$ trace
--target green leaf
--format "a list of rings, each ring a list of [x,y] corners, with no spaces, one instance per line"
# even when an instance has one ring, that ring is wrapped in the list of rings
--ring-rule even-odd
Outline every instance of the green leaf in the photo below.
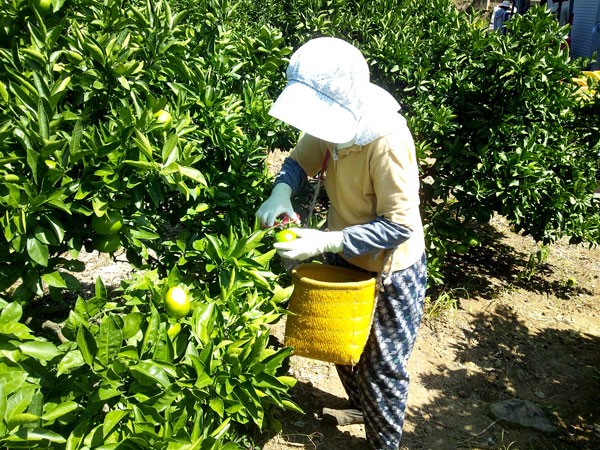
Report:
[[[163,146],[162,153],[162,158],[163,166],[168,166],[177,160],[177,152],[176,150],[179,137],[177,134],[173,134],[166,140]]]
[[[27,252],[30,258],[37,263],[42,266],[47,267],[48,263],[49,251],[48,247],[37,239],[33,237],[29,237],[27,240]]]
[[[35,415],[39,418],[42,414],[44,405],[44,396],[39,390],[33,394],[32,401],[27,410],[27,412]],[[38,420],[36,425],[39,426],[41,425],[41,421]]]
[[[214,397],[210,399],[209,404],[210,408],[214,411],[219,415],[219,417],[223,418],[224,414],[224,404],[222,399],[218,397]]]
[[[45,218],[48,223],[54,232],[57,240],[59,244],[62,243],[65,235],[65,231],[63,227],[62,228],[62,223],[53,216],[48,214]]]
[[[209,303],[196,308],[194,310],[192,318],[193,328],[194,333],[204,345],[208,344],[215,324],[216,314],[217,312],[214,303]]]
[[[138,382],[144,386],[148,386],[156,384],[162,385],[165,389],[170,387],[171,382],[167,374],[163,368],[156,363],[151,361],[143,361],[138,364],[131,367],[131,372]]]
[[[103,432],[103,436],[105,440],[109,437],[118,426],[120,422],[128,416],[130,412],[126,410],[112,410],[107,413],[104,420],[102,428]]]
[[[146,136],[142,132],[136,128],[135,130],[136,138],[134,138],[134,142],[147,159],[149,162],[154,162],[153,157],[153,148],[150,142]]]
[[[59,444],[63,444],[67,441],[64,437],[52,431],[41,428],[24,428],[19,429],[9,440],[9,441],[13,440],[17,442],[25,442],[33,444],[34,443],[43,441],[47,441]]]
[[[289,400],[283,399],[282,402],[283,405],[286,410],[290,410],[300,414],[305,414],[305,412],[295,403]]]
[[[20,414],[26,411],[28,406],[31,404],[34,394],[37,390],[35,386],[27,384],[23,384],[19,390],[14,392],[13,395],[9,396],[7,401],[6,414],[6,418],[10,419],[13,415]]]
[[[223,260],[223,253],[221,248],[221,244],[217,237],[213,235],[208,234],[204,236],[207,241],[206,250],[210,257],[214,260]]]
[[[98,347],[94,338],[91,332],[84,326],[80,326],[77,331],[77,338],[76,338],[79,349],[84,360],[87,365],[93,368],[94,359],[98,351]]]
[[[28,165],[32,175],[33,179],[36,183],[39,182],[38,175],[38,167],[39,153],[31,146],[31,142],[28,141],[30,140],[23,135],[25,141],[27,144],[26,148],[27,160]],[[15,130],[15,135],[19,135],[17,134],[19,130]]]
[[[214,439],[218,439],[224,436],[230,427],[230,425],[231,417],[227,417],[210,435],[210,436],[216,438]]]
[[[39,130],[40,136],[44,139],[49,139],[49,133],[48,118],[45,111],[42,98],[40,98],[38,104],[38,110],[37,119]]]
[[[292,354],[293,348],[289,347],[285,347],[280,349],[275,353],[268,356],[264,358],[261,362],[264,366],[265,370],[270,373],[274,373],[282,364],[284,360],[288,358]]]
[[[29,375],[18,366],[18,368],[11,369],[3,364],[0,364],[0,385],[3,386],[5,395],[9,395],[18,390],[25,382],[28,376]]]
[[[81,420],[75,427],[67,439],[65,450],[76,450],[80,448],[80,445],[83,440],[87,430],[90,425],[89,420]]]
[[[58,80],[53,87],[51,92],[52,96],[53,97],[62,92],[66,89],[69,84],[71,80],[71,76],[67,76],[67,77],[61,80]]]
[[[121,347],[123,338],[121,329],[118,326],[113,316],[106,316],[101,322],[99,331],[96,340],[98,348],[97,359],[102,365],[106,367],[117,357]]]
[[[7,89],[6,91],[6,86],[1,80],[0,82],[0,98],[6,103],[8,103],[9,99],[9,95]]]
[[[84,302],[85,310],[90,317],[93,317],[101,311],[105,306],[107,302],[108,298],[108,294],[103,292],[104,283],[100,279],[100,283],[98,285],[98,278],[96,281],[96,295],[90,299]]]
[[[67,284],[59,271],[55,271],[50,273],[42,275],[42,280],[50,286],[60,288],[66,288]]]
[[[239,258],[254,249],[261,244],[266,232],[262,230],[260,230],[253,233],[245,239],[240,239],[232,251],[231,256],[235,258]]]
[[[102,279],[98,276],[96,279],[95,284],[95,297],[103,300],[106,301],[108,297],[108,291]]]
[[[198,170],[191,167],[181,166],[179,164],[178,168],[181,175],[190,178],[203,186],[207,186],[206,180],[203,174]]]
[[[4,382],[0,383],[0,417],[4,418],[6,414],[7,404],[7,395],[5,387],[5,386]]]
[[[19,344],[19,348],[22,353],[35,358],[39,359],[43,361],[47,361],[52,359],[57,356],[61,353],[56,347],[55,345],[49,342],[34,341],[30,341]]]
[[[75,162],[79,160],[79,155],[81,147],[81,142],[83,135],[83,126],[80,118],[76,122],[71,136],[69,146],[71,159]]]
[[[151,314],[144,336],[141,350],[140,355],[144,355],[151,350],[152,346],[156,343],[159,337],[160,317],[158,311],[153,307]]]
[[[45,421],[53,421],[76,410],[80,408],[79,404],[73,401],[67,401],[57,405],[53,408],[46,412],[40,418]]]
[[[274,290],[274,294],[270,300],[276,304],[277,304],[281,303],[287,300],[288,300],[292,293],[294,288],[293,285],[291,285],[284,288],[280,287],[282,286],[277,286]]]
[[[7,422],[7,426],[9,430],[11,430],[21,425],[36,423],[39,421],[40,417],[36,415],[29,413],[19,413],[17,414],[13,414]]]
[[[155,171],[159,169],[157,164],[153,162],[139,161],[129,160],[125,160],[124,163],[140,169],[147,170]]]
[[[171,386],[159,394],[151,398],[143,404],[150,405],[159,413],[161,413],[170,408],[173,403],[178,397],[181,390],[176,384],[172,384]]]
[[[128,314],[124,317],[123,338],[126,340],[131,338],[137,334],[140,330],[144,319],[144,315],[139,312],[133,312]]]
[[[253,381],[254,386],[264,389],[271,389],[277,391],[287,392],[288,386],[276,377],[270,374],[263,372],[255,374]]]
[[[7,306],[3,308],[0,314],[0,324],[5,323],[17,322],[21,319],[22,313],[22,309],[21,305],[17,302],[10,302]]]
[[[57,376],[60,376],[64,374],[70,374],[73,370],[77,369],[85,364],[84,359],[80,350],[77,349],[67,352],[60,362],[58,366],[57,372]]]

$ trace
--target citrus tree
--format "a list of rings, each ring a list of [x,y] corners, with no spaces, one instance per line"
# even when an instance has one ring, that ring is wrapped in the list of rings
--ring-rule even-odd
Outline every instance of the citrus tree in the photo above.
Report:
[[[18,0],[1,4],[0,53],[1,214],[0,323],[0,446],[5,447],[89,448],[93,447],[214,448],[239,445],[250,430],[276,425],[269,412],[274,407],[298,409],[287,394],[294,381],[279,373],[290,349],[276,349],[269,338],[269,324],[282,316],[281,302],[289,295],[268,267],[275,252],[262,250],[270,234],[256,227],[253,207],[268,182],[263,162],[267,145],[275,140],[267,113],[272,74],[282,66],[289,49],[281,45],[281,34],[266,26],[247,36],[236,26],[228,26],[227,3],[213,1],[172,10],[168,2],[34,2]],[[93,297],[81,298],[77,273],[87,269],[80,259],[81,251],[122,252],[139,271],[113,293],[98,279]],[[43,296],[64,307],[52,316],[52,334],[39,327],[44,310],[33,305]],[[177,285],[185,291],[185,297],[171,295]]]
[[[506,36],[489,32],[482,17],[457,12],[449,0],[359,2],[342,0],[159,2],[13,0],[0,6],[0,253],[0,443],[3,447],[103,448],[213,448],[249,446],[249,431],[277,425],[270,412],[275,407],[298,409],[287,392],[295,382],[281,373],[290,351],[270,344],[268,326],[280,318],[290,290],[279,286],[280,275],[273,264],[272,231],[259,229],[253,215],[271,181],[264,162],[269,149],[293,145],[292,130],[275,122],[266,112],[283,85],[286,59],[294,47],[315,36],[334,35],[354,42],[367,57],[374,80],[397,96],[416,139],[423,170],[423,216],[426,224],[431,281],[442,284],[445,256],[480,244],[476,226],[501,213],[518,230],[544,244],[565,236],[597,245],[600,231],[598,205],[592,194],[597,183],[600,133],[597,80],[588,79],[585,97],[571,79],[582,79],[586,61],[570,60],[557,22],[540,8],[510,21]],[[90,298],[82,298],[77,273],[86,270],[81,251],[122,252],[137,271],[111,293],[99,279]],[[44,297],[66,306],[54,319],[51,334],[29,317],[37,299]]]
[[[273,6],[271,16],[262,14],[261,20],[281,27],[288,43],[295,48],[310,38],[321,35],[342,37],[354,43],[365,55],[370,65],[373,80],[393,93],[400,103],[415,138],[422,169],[422,212],[427,234],[430,280],[436,284],[443,283],[444,264],[449,253],[466,253],[471,247],[482,245],[477,226],[487,223],[494,214],[505,216],[517,232],[531,236],[542,246],[567,236],[573,243],[585,242],[596,246],[600,241],[600,213],[594,191],[599,182],[600,126],[598,80],[581,74],[590,61],[571,59],[565,39],[568,29],[560,28],[554,16],[541,7],[532,7],[527,14],[510,19],[507,35],[488,30],[489,17],[473,11],[458,11],[451,0],[437,0],[429,2],[384,0],[373,2],[300,0],[287,3],[283,10]],[[587,79],[589,84],[585,99],[575,93],[579,88],[574,79]]]
[[[63,3],[58,1],[43,10],[26,0],[3,4],[2,47],[0,51],[0,116],[3,162],[0,174],[5,181],[0,189],[2,239],[0,253],[8,264],[0,270],[0,291],[18,285],[10,297],[19,301],[42,295],[47,288],[57,297],[61,290],[77,288],[77,279],[70,274],[84,268],[77,261],[81,249],[112,253],[124,247],[129,261],[139,268],[157,268],[164,276],[179,256],[163,245],[166,236],[214,231],[253,220],[252,204],[259,200],[267,180],[262,162],[270,137],[267,92],[289,49],[281,46],[281,36],[265,26],[253,36],[239,36],[220,14],[226,6],[218,2],[174,12],[166,2],[151,2],[137,6],[120,1]]]

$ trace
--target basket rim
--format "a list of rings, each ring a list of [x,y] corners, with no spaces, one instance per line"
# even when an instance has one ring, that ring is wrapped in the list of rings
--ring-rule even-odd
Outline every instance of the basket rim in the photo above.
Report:
[[[297,280],[307,285],[326,287],[330,289],[361,289],[370,287],[376,285],[376,278],[370,274],[349,268],[336,266],[328,264],[310,263],[302,263],[293,268],[291,273],[292,279]],[[302,273],[306,271],[315,271],[315,270],[335,272],[352,275],[361,279],[354,281],[328,281],[311,277],[310,274]]]

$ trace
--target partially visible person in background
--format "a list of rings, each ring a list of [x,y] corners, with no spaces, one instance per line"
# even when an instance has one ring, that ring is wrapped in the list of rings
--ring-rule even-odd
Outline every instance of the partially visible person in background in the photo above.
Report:
[[[512,6],[509,0],[505,0],[498,5],[494,7],[491,17],[491,23],[493,30],[506,34],[506,30],[505,23],[510,19],[511,15]]]
[[[570,15],[570,0],[547,0],[546,7],[550,11],[556,15],[560,25],[563,26],[569,23]]]
[[[514,9],[516,13],[520,14],[524,14],[528,11],[531,6],[531,0],[515,0],[514,5]]]

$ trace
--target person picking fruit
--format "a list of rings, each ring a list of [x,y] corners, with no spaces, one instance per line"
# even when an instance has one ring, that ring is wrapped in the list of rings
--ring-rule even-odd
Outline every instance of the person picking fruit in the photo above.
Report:
[[[328,262],[378,274],[384,282],[378,296],[369,338],[358,364],[354,367],[337,365],[337,370],[349,398],[349,408],[344,410],[323,409],[323,421],[340,425],[364,421],[367,440],[372,448],[378,450],[397,450],[401,441],[409,382],[407,365],[421,320],[427,281],[424,236],[419,207],[420,180],[414,142],[405,120],[399,113],[400,105],[387,91],[371,83],[368,64],[359,50],[346,41],[329,36],[308,41],[293,54],[286,72],[288,83],[269,111],[272,116],[304,132],[277,175],[271,195],[259,208],[256,215],[263,226],[272,226],[281,215],[295,216],[291,198],[298,193],[306,178],[326,170],[324,185],[330,201],[326,231],[294,227],[295,239],[273,244],[281,258],[304,260],[324,253]]]

